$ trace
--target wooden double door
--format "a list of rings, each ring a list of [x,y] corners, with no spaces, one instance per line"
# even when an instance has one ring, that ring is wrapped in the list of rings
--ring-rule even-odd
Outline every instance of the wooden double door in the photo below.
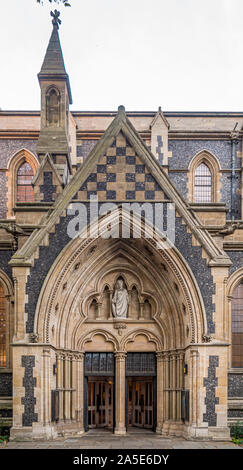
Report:
[[[109,378],[95,378],[93,377],[88,379],[88,404],[87,402],[88,410],[88,428],[104,428],[106,427],[112,429],[113,427],[113,419],[114,397],[114,392],[113,377]]]
[[[127,425],[131,427],[149,428],[153,429],[155,424],[155,395],[154,378],[140,377],[131,377],[127,379]]]

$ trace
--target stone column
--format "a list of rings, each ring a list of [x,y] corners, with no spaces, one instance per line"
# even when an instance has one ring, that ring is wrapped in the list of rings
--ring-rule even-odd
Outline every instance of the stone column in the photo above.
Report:
[[[84,379],[84,352],[82,352],[77,355],[77,374],[76,381],[77,379],[76,386],[77,392],[76,396],[77,412],[77,420],[79,429],[79,433],[84,433]]]
[[[112,308],[112,292],[113,294],[112,290],[109,290],[109,294],[110,298],[109,307],[110,305],[109,315],[108,319],[113,319]]]
[[[100,318],[101,316],[101,314],[102,302],[98,301],[100,302],[97,302],[97,305],[96,318]]]
[[[197,350],[191,350],[191,402],[191,424],[194,426],[198,425],[197,424],[197,410],[198,390],[198,358],[199,354]]]
[[[170,414],[170,403],[169,398],[170,400],[169,393],[170,393],[168,389],[169,389],[169,379],[170,375],[169,372],[170,366],[169,361],[169,357],[168,353],[165,353],[164,359],[165,365],[165,387],[166,391],[165,391],[164,410],[164,415],[165,421],[168,421]]]
[[[139,304],[140,309],[138,310],[140,310],[139,313],[139,319],[144,319],[144,302],[142,301],[140,301]]]
[[[63,366],[64,357],[63,353],[58,353],[57,356],[57,388],[59,391],[59,422],[62,422],[64,418],[64,413],[63,415],[64,407],[64,394],[63,390],[64,386],[63,379],[64,381]]]
[[[161,352],[157,352],[156,357],[157,355],[157,422],[156,433],[162,434],[161,433],[163,424],[164,400],[164,354]]]
[[[177,364],[176,355],[174,352],[171,358],[172,360],[172,417],[173,421],[176,421],[177,413],[177,406],[176,397],[177,393],[176,390],[177,386],[176,382],[177,376]]]
[[[116,387],[115,392],[116,403],[115,412],[116,425],[115,426],[115,434],[122,435],[126,434],[125,419],[125,368],[126,352],[120,351],[115,354],[116,367],[115,369],[116,373],[115,382]]]
[[[171,351],[169,354],[169,382],[168,386],[169,390],[169,420],[172,420],[173,418],[173,391],[172,393],[173,387],[174,376],[173,371],[173,354]]]
[[[76,413],[77,407],[77,356],[75,353],[73,356],[72,354],[71,369],[72,370],[71,377],[71,417],[72,421],[77,421]]]
[[[66,356],[65,354],[64,367],[64,375],[65,381],[64,385],[65,389],[64,394],[64,417],[65,421],[70,421],[71,417],[71,394],[70,387],[71,389],[70,379],[70,375],[71,357],[68,353]]]
[[[42,401],[43,407],[43,424],[46,425],[50,424],[51,420],[51,406],[50,379],[50,350],[45,348],[44,350],[43,348],[43,389],[42,393],[43,403]]]
[[[14,302],[15,300],[14,308],[14,329],[15,329],[14,333],[13,342],[17,342],[22,341],[28,339],[28,335],[26,333],[26,321],[27,319],[25,313],[26,293],[25,295],[26,287],[27,277],[29,273],[29,268],[23,267],[13,267],[14,291]]]
[[[183,371],[184,353],[180,352],[178,356],[177,363],[178,379],[177,377],[178,383],[177,388],[179,389],[177,393],[178,393],[177,402],[177,419],[180,420],[181,420],[181,391],[183,388],[184,373]]]
[[[14,285],[14,332],[13,341],[17,341],[16,340],[18,336],[18,313],[17,315],[18,309],[18,297],[17,293],[18,289],[18,279],[17,277],[13,277]]]

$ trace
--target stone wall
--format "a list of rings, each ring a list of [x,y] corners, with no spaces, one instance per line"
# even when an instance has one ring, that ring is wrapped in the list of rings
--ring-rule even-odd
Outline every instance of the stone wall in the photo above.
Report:
[[[229,275],[233,274],[235,271],[243,266],[243,251],[227,251],[227,255],[228,255],[232,262],[232,264],[229,269]]]
[[[187,171],[194,156],[201,151],[206,150],[216,156],[222,170],[231,170],[231,141],[221,140],[169,140],[169,149],[172,153],[172,157],[168,159],[169,167],[169,175],[171,179],[181,193],[186,198],[188,193],[187,182]],[[230,209],[231,201],[231,173],[229,172],[223,172],[221,178],[221,202],[225,202]],[[240,193],[241,181],[241,176],[238,171],[236,174],[236,191],[235,202],[236,218],[241,219],[241,197]],[[240,171],[241,168],[241,159],[236,155],[236,161],[235,168]],[[241,142],[239,142],[237,146],[237,152],[241,152]],[[170,170],[185,170],[178,172],[170,172]],[[231,218],[230,212],[228,212],[227,219]]]
[[[12,278],[12,269],[8,264],[10,260],[14,253],[14,251],[7,250],[4,250],[0,251],[0,269],[6,273],[11,280]]]
[[[7,168],[7,166],[12,156],[22,149],[25,149],[31,152],[37,157],[36,149],[37,147],[37,141],[35,140],[9,139],[3,139],[5,140],[0,140],[0,168]]]

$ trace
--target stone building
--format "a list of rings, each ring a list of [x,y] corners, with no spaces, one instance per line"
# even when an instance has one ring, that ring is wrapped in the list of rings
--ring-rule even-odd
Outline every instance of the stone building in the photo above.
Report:
[[[122,105],[117,112],[70,112],[72,100],[69,78],[65,69],[59,38],[58,25],[54,16],[52,34],[38,78],[41,92],[41,111],[0,111],[0,414],[12,421],[12,439],[55,438],[58,434],[83,433],[90,428],[104,427],[121,436],[132,426],[144,427],[163,435],[180,435],[189,438],[226,439],[229,435],[229,424],[243,418],[243,256],[242,157],[243,113],[197,112],[126,112]]]

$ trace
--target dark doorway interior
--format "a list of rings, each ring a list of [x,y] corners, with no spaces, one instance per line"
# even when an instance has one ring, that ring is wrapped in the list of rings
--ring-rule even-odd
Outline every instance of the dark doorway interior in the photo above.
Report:
[[[154,401],[153,378],[141,377],[131,377],[127,379],[127,425],[133,427],[148,428],[152,429],[154,426]]]
[[[115,389],[114,384],[115,371],[114,368],[114,357],[113,353],[100,353],[92,352],[85,354],[84,369],[84,426],[86,431],[96,428],[101,428],[109,430],[113,430],[115,425],[114,420]]]
[[[156,430],[156,413],[157,415],[156,400],[157,393],[156,386],[156,356],[154,353],[146,352],[131,353],[133,352],[127,354],[126,363],[126,428],[139,428]]]
[[[113,377],[105,378],[98,378],[88,377],[88,426],[90,429],[95,428],[99,428],[106,427],[112,429],[113,427]]]

